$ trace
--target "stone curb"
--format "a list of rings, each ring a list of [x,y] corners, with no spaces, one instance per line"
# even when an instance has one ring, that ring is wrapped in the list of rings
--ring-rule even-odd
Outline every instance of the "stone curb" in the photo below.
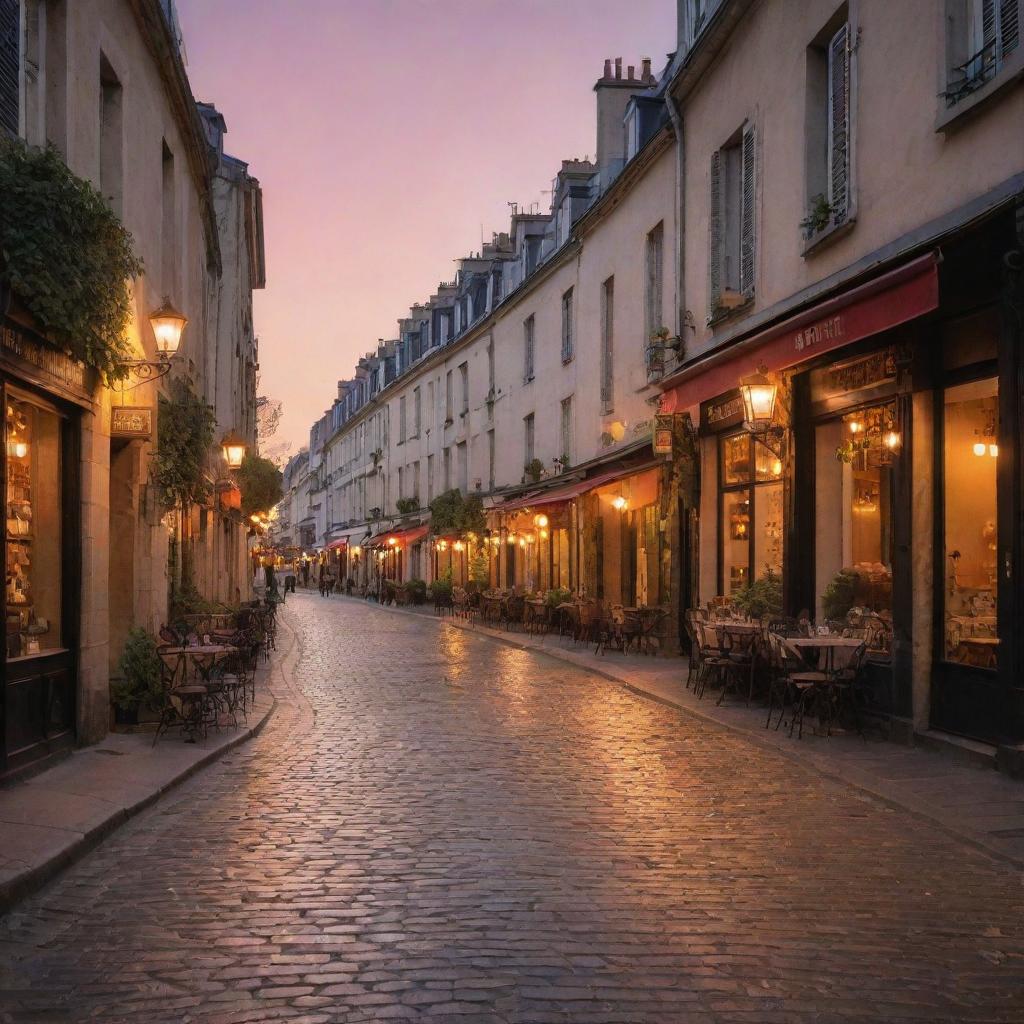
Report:
[[[72,841],[59,852],[0,885],[0,916],[7,913],[28,896],[37,891],[58,874],[79,860],[122,825],[155,803],[166,794],[175,789],[195,774],[243,743],[260,734],[276,710],[278,701],[270,686],[271,680],[282,665],[271,662],[265,682],[271,697],[270,704],[259,720],[242,728],[228,741],[207,753],[149,794],[131,805],[115,810],[102,822]],[[291,647],[280,660],[285,661],[291,652]],[[293,645],[297,640],[289,625]]]
[[[791,750],[767,742],[743,725],[734,725],[647,689],[619,674],[582,664],[555,648],[544,648],[521,642],[451,616],[440,617],[393,606],[374,604],[377,608],[456,628],[511,647],[551,658],[614,683],[638,697],[673,709],[742,738],[762,750],[774,752],[834,783],[852,788],[892,809],[900,810],[956,839],[968,843],[990,857],[1024,870],[1024,858],[997,847],[985,834],[968,829],[955,827],[939,816],[883,791],[869,780],[856,773],[841,771],[830,771],[815,760],[802,755],[797,749]],[[342,596],[346,600],[365,602],[361,599]]]

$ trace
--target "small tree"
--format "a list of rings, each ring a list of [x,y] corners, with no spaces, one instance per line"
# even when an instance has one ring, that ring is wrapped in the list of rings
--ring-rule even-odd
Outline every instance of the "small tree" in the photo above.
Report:
[[[247,454],[237,472],[237,482],[242,494],[242,513],[248,517],[254,513],[267,512],[279,502],[283,494],[282,485],[282,472],[270,460],[256,454]]]
[[[212,408],[193,391],[184,379],[171,380],[169,397],[160,396],[158,404],[158,438],[151,465],[151,478],[159,492],[164,508],[185,507],[191,503],[201,502],[209,493],[209,485],[204,473],[207,454],[213,442],[215,427],[215,418]]]

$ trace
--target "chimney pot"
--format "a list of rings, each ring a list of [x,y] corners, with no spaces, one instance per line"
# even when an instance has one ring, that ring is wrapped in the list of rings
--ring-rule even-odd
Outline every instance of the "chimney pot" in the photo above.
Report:
[[[618,56],[615,60],[615,79],[617,80],[621,79],[622,75],[622,58]]]
[[[642,74],[641,76],[644,81],[648,81],[652,75],[652,63],[651,58],[642,58]]]
[[[630,81],[634,80],[635,76],[635,66],[631,65],[627,67],[627,77]]]
[[[605,59],[604,64],[604,68],[603,77],[606,79],[610,79],[612,76],[611,63],[611,59]]]

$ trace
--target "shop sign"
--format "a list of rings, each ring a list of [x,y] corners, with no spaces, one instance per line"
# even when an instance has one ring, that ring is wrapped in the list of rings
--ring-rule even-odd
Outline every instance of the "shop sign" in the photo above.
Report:
[[[151,439],[153,431],[153,406],[118,406],[112,408],[111,423],[111,436],[121,438],[132,438]]]
[[[27,332],[9,324],[3,324],[0,328],[0,354],[13,365],[17,372],[42,384],[62,391],[80,400],[90,401],[95,375],[83,364],[57,349],[37,342]]]
[[[796,332],[794,336],[794,349],[799,352],[824,344],[831,348],[837,343],[841,343],[845,338],[845,322],[842,314],[836,315],[812,324]]]
[[[652,438],[653,451],[655,455],[671,455],[673,451],[673,414],[657,414],[655,417]]]
[[[895,351],[890,347],[860,359],[830,368],[826,373],[824,385],[826,392],[831,394],[851,392],[893,381],[896,377],[896,364]]]
[[[737,425],[743,420],[744,411],[742,397],[737,390],[703,404],[701,410],[701,426],[708,430],[718,430]]]

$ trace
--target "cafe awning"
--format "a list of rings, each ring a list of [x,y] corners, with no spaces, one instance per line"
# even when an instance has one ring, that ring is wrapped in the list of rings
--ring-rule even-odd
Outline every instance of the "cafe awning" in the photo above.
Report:
[[[348,539],[346,538],[331,540],[326,546],[326,550],[338,550],[347,548],[348,544]]]
[[[754,372],[762,366],[769,371],[785,370],[828,351],[842,347],[902,324],[934,310],[939,306],[938,253],[933,252],[825,301],[733,345],[713,351],[684,368],[675,378],[676,383],[663,394],[660,407],[663,413],[681,412],[737,387],[740,378]]]
[[[429,531],[429,527],[424,525],[384,532],[375,535],[366,542],[367,547],[387,547],[414,543],[423,539]]]
[[[514,499],[497,507],[496,511],[509,512],[527,508],[537,508],[566,502],[594,489],[642,472],[651,468],[651,462],[636,466],[622,467],[582,480],[546,491]]]

